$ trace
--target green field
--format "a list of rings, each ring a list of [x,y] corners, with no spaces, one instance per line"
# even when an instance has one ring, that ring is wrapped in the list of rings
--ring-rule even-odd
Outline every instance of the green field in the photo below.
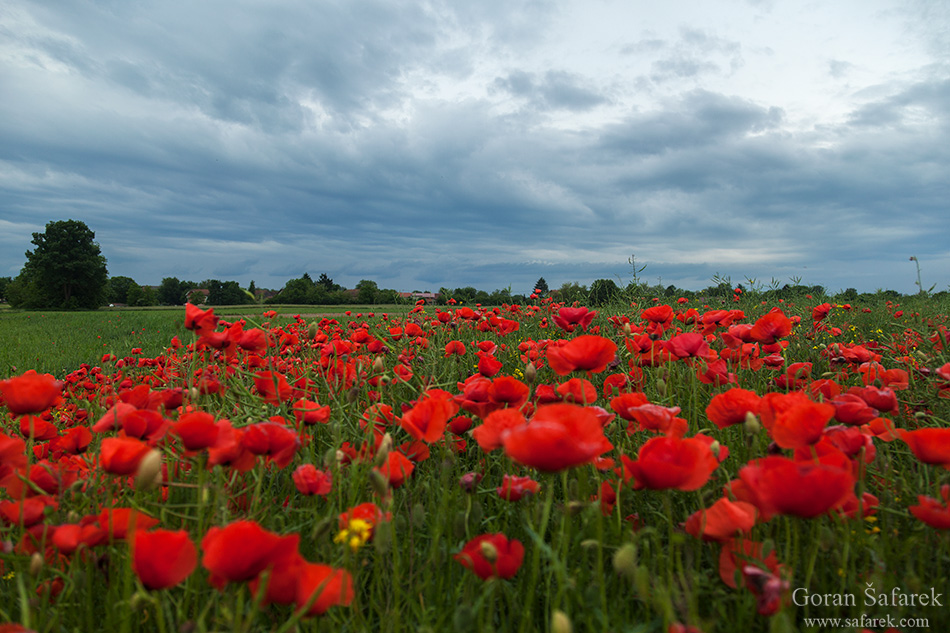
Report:
[[[83,364],[98,365],[104,354],[113,354],[121,358],[129,354],[132,349],[141,348],[143,357],[153,357],[162,353],[169,344],[173,336],[179,336],[184,343],[190,341],[190,334],[184,328],[184,307],[128,308],[105,308],[95,311],[78,312],[24,311],[2,307],[0,311],[0,379],[31,369],[61,378]],[[274,309],[279,315],[274,324],[285,324],[298,314],[310,320],[323,315],[344,319],[348,310],[352,315],[373,313],[405,314],[411,306],[399,305],[364,306],[358,305],[323,306],[303,305],[278,305],[274,306],[215,306],[215,313],[229,320],[246,319],[250,325],[264,321],[263,312]]]

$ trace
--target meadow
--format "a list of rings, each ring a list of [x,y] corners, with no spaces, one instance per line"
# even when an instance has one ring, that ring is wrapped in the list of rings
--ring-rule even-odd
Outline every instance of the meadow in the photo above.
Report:
[[[917,296],[850,305],[810,296],[772,302],[739,293],[715,304],[647,297],[598,309],[541,299],[521,306],[350,306],[340,310],[299,306],[43,313],[0,310],[0,631],[595,631],[685,633],[739,631],[941,631],[950,629],[950,355],[947,351],[948,307]]]

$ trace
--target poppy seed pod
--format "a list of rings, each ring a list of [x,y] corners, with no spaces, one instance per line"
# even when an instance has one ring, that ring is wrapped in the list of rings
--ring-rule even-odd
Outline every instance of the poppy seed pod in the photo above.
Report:
[[[135,488],[141,490],[149,490],[153,489],[162,483],[162,454],[157,450],[153,449],[146,454],[141,461],[138,468],[135,479]]]
[[[496,561],[498,557],[498,551],[494,544],[487,540],[480,543],[480,551],[483,557],[487,562],[492,563]]]
[[[761,429],[761,425],[756,415],[750,411],[746,413],[744,424],[745,432],[751,435],[757,434]]]
[[[556,610],[552,613],[551,626],[551,633],[572,633],[573,629],[571,621],[567,614],[560,610]]]

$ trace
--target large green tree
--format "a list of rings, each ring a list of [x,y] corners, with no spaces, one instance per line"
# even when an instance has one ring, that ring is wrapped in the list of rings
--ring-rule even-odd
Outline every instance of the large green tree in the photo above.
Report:
[[[28,289],[29,302],[23,306],[47,309],[95,309],[104,303],[108,278],[106,260],[94,238],[95,234],[84,222],[72,220],[48,222],[44,233],[33,233],[32,243],[36,246],[35,250],[26,252],[27,261],[17,281]]]
[[[157,292],[157,300],[163,305],[181,305],[185,303],[185,293],[190,289],[195,287],[194,284],[183,282],[175,277],[168,277],[163,278]]]
[[[13,281],[11,277],[0,277],[0,302],[6,299],[6,291],[8,287]]]
[[[610,279],[596,279],[591,285],[588,297],[588,301],[591,305],[598,306],[602,306],[610,303],[618,298],[620,294],[620,290],[616,283]]]
[[[106,290],[106,299],[111,303],[132,304],[128,299],[128,294],[131,288],[137,284],[132,278],[125,276],[114,276],[109,278]]]

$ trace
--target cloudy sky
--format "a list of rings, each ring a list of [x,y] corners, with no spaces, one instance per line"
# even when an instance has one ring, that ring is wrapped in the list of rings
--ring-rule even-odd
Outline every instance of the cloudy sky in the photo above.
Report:
[[[628,258],[645,265],[644,281],[693,289],[709,286],[714,275],[843,289],[916,291],[913,255],[920,260],[924,287],[950,287],[950,3],[934,0],[676,0],[668,3],[640,0],[269,0],[5,0],[0,7],[0,276],[18,275],[32,236],[50,220],[81,219],[95,232],[111,273],[155,285],[164,277],[234,280],[275,288],[307,271],[352,288],[361,278],[404,291],[466,286],[528,292],[542,275],[551,287],[609,277],[624,285],[633,277]]]

